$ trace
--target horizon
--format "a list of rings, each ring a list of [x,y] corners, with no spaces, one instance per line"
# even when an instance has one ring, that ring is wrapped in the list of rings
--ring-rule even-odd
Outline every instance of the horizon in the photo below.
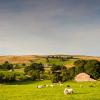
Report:
[[[0,3],[0,55],[31,55],[29,54],[36,55],[51,55],[60,54],[77,55],[100,56],[100,45],[99,47],[100,38],[99,40],[100,34],[100,1],[96,0],[82,0],[84,1],[76,0],[8,0],[1,0]]]
[[[84,56],[89,57],[100,57],[100,56],[87,55],[74,54],[30,54],[24,55],[26,54],[21,55],[20,53],[20,55],[16,55],[12,54],[13,55],[0,55],[0,57],[5,56],[3,57],[10,56],[55,56],[53,55],[58,56],[58,55],[61,56],[59,55],[70,56],[81,56],[86,57]]]

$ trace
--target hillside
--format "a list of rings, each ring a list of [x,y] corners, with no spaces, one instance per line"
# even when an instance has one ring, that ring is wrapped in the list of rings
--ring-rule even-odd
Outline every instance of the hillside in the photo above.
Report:
[[[24,55],[22,56],[0,56],[0,63],[4,63],[5,61],[9,61],[9,62],[14,64],[15,63],[27,63],[31,61],[45,62],[45,58],[43,58],[47,56],[42,55],[44,56],[36,55]],[[75,55],[70,55],[74,57],[72,58],[79,59],[85,59],[86,60],[91,59],[95,59],[100,61],[100,57],[93,56],[89,56]],[[67,65],[72,66],[73,60],[74,59],[70,60],[70,61],[66,63]],[[56,56],[71,56],[69,55],[53,55]]]
[[[31,61],[31,60],[35,60],[38,59],[38,56],[34,55],[27,55],[23,56],[0,56],[0,63],[5,63],[3,62],[7,61],[11,63],[27,63]]]

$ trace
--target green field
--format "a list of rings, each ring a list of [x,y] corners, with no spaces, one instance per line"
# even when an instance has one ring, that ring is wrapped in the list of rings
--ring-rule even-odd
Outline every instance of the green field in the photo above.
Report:
[[[81,83],[74,82],[70,81],[72,82],[66,82],[62,85],[64,86],[55,85],[54,87],[50,87],[50,84],[53,84],[49,81],[45,81],[35,82],[29,81],[31,82],[20,82],[9,84],[1,84],[0,87],[0,100],[100,100],[100,81],[94,82],[79,82]],[[64,88],[68,85],[70,85],[74,90],[74,94],[70,95],[64,95],[63,90],[64,92]],[[49,87],[39,89],[38,90],[37,85],[43,85],[48,83]],[[80,87],[81,84],[84,87]]]

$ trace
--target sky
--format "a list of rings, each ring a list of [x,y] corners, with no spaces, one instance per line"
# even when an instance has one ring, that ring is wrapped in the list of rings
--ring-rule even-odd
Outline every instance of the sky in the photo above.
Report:
[[[85,55],[100,56],[100,4],[100,0],[0,0],[0,55],[24,55],[43,54],[41,55],[48,54],[66,54]]]

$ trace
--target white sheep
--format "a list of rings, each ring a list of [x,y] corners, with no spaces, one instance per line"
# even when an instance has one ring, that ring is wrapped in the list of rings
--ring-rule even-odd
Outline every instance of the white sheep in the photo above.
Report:
[[[41,88],[45,88],[47,86],[43,85],[40,85],[36,87],[40,89]]]
[[[54,85],[52,84],[49,86],[54,87]]]
[[[71,88],[67,89],[69,88],[65,88],[64,91],[65,96],[67,94],[72,94],[73,93],[73,89]]]

